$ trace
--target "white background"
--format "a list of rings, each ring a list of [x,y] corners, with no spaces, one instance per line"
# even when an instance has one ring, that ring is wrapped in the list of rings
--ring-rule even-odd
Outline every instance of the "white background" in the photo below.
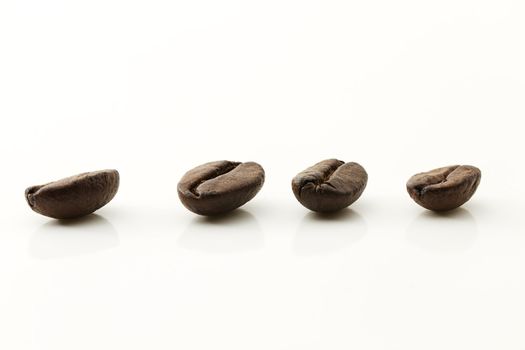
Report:
[[[0,222],[0,348],[5,349],[419,349],[525,349],[525,254],[523,134],[522,119],[525,113],[525,2],[517,0],[373,1],[127,1],[5,0],[0,3],[0,147],[1,151]],[[259,162],[266,170],[266,184],[257,196],[241,209],[223,219],[207,220],[187,211],[177,199],[176,184],[185,171],[201,163],[222,159]],[[105,168],[117,168],[121,175],[120,191],[112,202],[89,218],[71,223],[58,222],[31,212],[23,197],[25,188],[75,174]],[[369,173],[369,184],[360,200],[338,215],[326,218],[311,214],[294,199],[290,186],[291,177],[311,164],[330,157],[361,163]],[[456,163],[477,165],[484,172],[478,192],[463,208],[445,216],[433,215],[416,205],[405,192],[405,181],[414,173]]]

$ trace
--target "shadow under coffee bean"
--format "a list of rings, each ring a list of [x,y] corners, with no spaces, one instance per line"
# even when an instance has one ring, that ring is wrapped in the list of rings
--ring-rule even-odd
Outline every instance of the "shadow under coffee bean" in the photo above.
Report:
[[[435,211],[445,211],[454,209],[459,207],[469,200],[475,192],[481,180],[481,172],[478,168],[468,165],[455,165],[435,169],[427,172],[416,174],[409,179],[406,186],[409,194],[413,200],[424,208]]]
[[[346,163],[336,159],[326,159],[310,167],[296,175],[292,181],[292,189],[295,196],[300,203],[307,208],[313,211],[320,212],[332,212],[340,210],[347,207],[358,199],[366,187],[368,176],[364,168],[357,163],[353,162]]]
[[[118,190],[119,184],[119,174],[117,170],[101,170],[99,171],[89,172],[69,177],[53,182],[42,185],[34,186],[27,188],[25,192],[26,199],[31,209],[40,214],[57,219],[68,219],[81,217],[92,213],[105,205],[112,200]]]
[[[263,186],[265,179],[265,173],[263,168],[258,164],[254,162],[248,162],[216,161],[203,164],[187,172],[180,180],[177,187],[179,197],[184,206],[191,211],[197,214],[204,215],[216,215],[225,213],[233,210],[243,205],[253,198]]]

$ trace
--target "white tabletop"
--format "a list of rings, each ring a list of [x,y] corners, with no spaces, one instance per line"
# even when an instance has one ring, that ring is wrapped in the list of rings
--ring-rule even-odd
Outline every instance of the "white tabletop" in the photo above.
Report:
[[[524,5],[518,1],[447,1],[443,2],[385,1],[276,1],[253,3],[238,1],[106,1],[85,2],[10,0],[0,5],[0,146],[2,152],[0,198],[0,349],[266,349],[525,349],[525,255],[523,129],[525,84]],[[244,207],[221,219],[204,219],[186,210],[177,199],[176,184],[184,172],[201,163],[222,159],[259,162],[266,169],[266,182],[260,193]],[[83,220],[62,223],[33,213],[24,201],[24,188],[78,173],[116,167],[122,176],[118,195],[107,206]],[[293,175],[316,162],[331,157],[362,163],[370,177],[363,196],[347,210],[328,218],[312,214],[295,200],[290,185]],[[450,164],[473,164],[483,171],[480,187],[469,203],[447,215],[435,215],[416,205],[406,193],[405,182],[415,173]]]

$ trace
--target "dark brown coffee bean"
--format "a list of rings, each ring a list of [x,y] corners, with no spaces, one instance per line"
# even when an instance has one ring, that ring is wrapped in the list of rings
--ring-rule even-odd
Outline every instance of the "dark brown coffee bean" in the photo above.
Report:
[[[245,162],[245,163],[226,161],[216,161],[203,164],[187,172],[181,179],[178,184],[178,194],[180,199],[184,206],[194,213],[202,215],[213,215],[225,213],[235,209],[241,206],[253,198],[259,191],[264,183],[265,177],[265,173],[263,169],[259,164],[252,162]]]
[[[480,182],[481,176],[481,172],[477,167],[466,165],[456,165],[439,168],[426,172],[416,174],[409,179],[406,186],[409,194],[415,202],[427,209],[435,211],[445,211],[457,208],[469,200],[475,192]]]
[[[358,199],[366,187],[368,176],[364,168],[357,163],[352,162],[348,163],[334,159],[328,159],[320,162],[310,167],[296,175],[292,181],[292,189],[295,196],[300,203],[307,208],[313,211],[320,212],[333,212],[347,207]]]
[[[116,195],[119,185],[119,174],[117,170],[100,170],[102,171],[88,172],[66,178],[46,184],[27,188],[25,192],[26,199],[30,207],[36,212],[46,216],[58,219],[65,219],[81,217],[92,213],[107,204]]]

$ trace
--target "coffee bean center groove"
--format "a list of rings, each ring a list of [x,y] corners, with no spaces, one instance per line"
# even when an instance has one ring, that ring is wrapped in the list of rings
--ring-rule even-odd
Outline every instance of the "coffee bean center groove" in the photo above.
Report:
[[[232,171],[236,168],[242,163],[239,162],[232,162],[226,164],[213,173],[201,179],[190,187],[189,191],[198,198],[200,195],[198,188],[205,182],[211,180],[220,176],[228,173]]]
[[[299,197],[301,197],[303,188],[310,183],[314,184],[316,188],[316,189],[323,184],[325,184],[334,189],[337,189],[329,182],[332,176],[336,171],[338,169],[343,165],[345,164],[344,162],[340,161],[336,168],[329,168],[323,175],[323,176],[314,180],[310,180],[303,183],[299,192]]]

